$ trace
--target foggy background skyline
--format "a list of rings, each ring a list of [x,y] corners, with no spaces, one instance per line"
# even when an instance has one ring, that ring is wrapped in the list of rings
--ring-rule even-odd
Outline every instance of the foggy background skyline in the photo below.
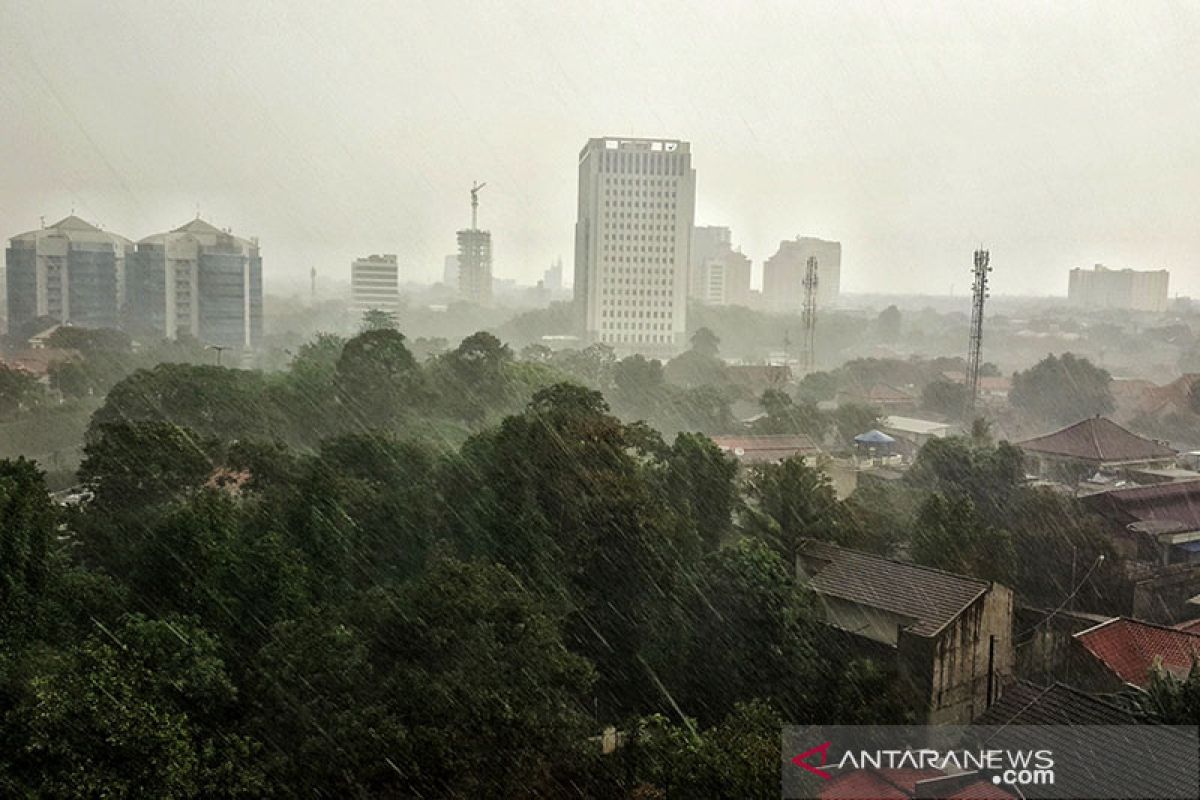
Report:
[[[268,292],[306,291],[308,269],[316,265],[325,286],[347,280],[351,259],[374,252],[398,253],[404,279],[437,280],[457,230],[469,224],[469,184],[482,180],[480,226],[493,232],[496,276],[533,284],[557,256],[571,275],[579,150],[590,136],[652,136],[690,140],[697,174],[696,225],[727,225],[759,274],[780,240],[806,234],[843,242],[842,287],[850,292],[968,293],[971,252],[980,242],[991,250],[996,294],[1065,294],[1068,269],[1093,265],[1171,270],[1171,294],[1200,294],[1200,224],[1198,111],[1200,8],[1193,5],[1091,3],[1087,8],[993,7],[979,2],[920,11],[902,4],[610,2],[585,9],[540,2],[363,4],[257,3],[50,2],[36,5],[0,0],[0,143],[0,221],[5,239],[71,212],[135,240],[186,223],[199,211],[212,223],[261,240]]]

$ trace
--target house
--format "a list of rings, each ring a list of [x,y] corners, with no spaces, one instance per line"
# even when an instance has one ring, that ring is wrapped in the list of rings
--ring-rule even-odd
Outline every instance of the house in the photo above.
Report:
[[[1108,525],[1115,546],[1125,559],[1151,565],[1200,564],[1200,479],[1122,488],[1089,495],[1080,499],[1083,506],[1103,518]]]
[[[1029,791],[1018,793],[1022,797],[1194,797],[1199,777],[1194,738],[1179,735],[1178,728],[1153,723],[1127,709],[1074,687],[1056,683],[1045,687],[1022,681],[1008,686],[1001,698],[972,724],[981,747],[1010,751],[1048,749],[1054,754],[1053,791]],[[1135,724],[1140,730],[1128,731]]]
[[[712,440],[721,450],[734,456],[740,464],[747,465],[774,463],[796,457],[812,459],[821,454],[820,450],[810,437],[800,434],[780,434],[776,435],[712,436]]]
[[[1180,629],[1123,617],[1118,617],[1077,633],[1075,639],[1079,646],[1078,679],[1081,684],[1100,691],[1117,692],[1130,685],[1145,689],[1149,684],[1152,671],[1158,667],[1177,677],[1186,676],[1195,660],[1200,661],[1200,634]]]
[[[1197,385],[1200,381],[1200,373],[1188,373],[1167,384],[1148,389],[1141,398],[1138,407],[1139,414],[1160,418],[1178,414],[1195,414],[1199,404],[1194,396]]]
[[[923,709],[923,721],[929,724],[963,724],[984,711],[1013,672],[1012,616],[1013,592],[1002,585],[806,539],[797,553],[797,576],[817,596],[826,624],[841,631],[864,650],[893,657],[899,673],[911,685]]]
[[[918,449],[930,440],[936,438],[946,438],[955,434],[958,430],[957,426],[952,423],[941,422],[901,416],[888,416],[882,421],[881,429],[892,436],[910,443]]]
[[[1028,468],[1036,476],[1073,485],[1096,473],[1106,473],[1125,477],[1131,470],[1168,468],[1175,465],[1176,452],[1165,444],[1137,435],[1104,417],[1093,417],[1081,421],[1055,432],[1016,443],[1026,456]]]
[[[857,386],[848,387],[839,391],[836,397],[838,405],[855,404],[879,408],[885,411],[911,411],[916,409],[919,399],[916,391],[883,383],[877,383],[868,388]]]

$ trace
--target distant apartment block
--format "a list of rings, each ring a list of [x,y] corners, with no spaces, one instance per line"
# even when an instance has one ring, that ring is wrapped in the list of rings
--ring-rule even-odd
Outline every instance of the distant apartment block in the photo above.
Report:
[[[562,259],[558,258],[551,267],[544,271],[542,283],[544,288],[552,292],[556,292],[562,290],[563,286],[563,266]]]
[[[587,341],[609,344],[619,351],[666,355],[678,351],[685,339],[691,239],[695,200],[695,172],[692,168],[689,143],[677,139],[591,138],[580,152],[576,235],[574,292],[579,325]]]
[[[799,313],[803,307],[805,290],[803,285],[809,257],[815,257],[817,261],[817,303],[819,307],[829,307],[837,304],[840,291],[841,243],[809,237],[798,238],[781,242],[778,251],[763,264],[763,299],[768,310],[783,313]]]
[[[693,228],[691,240],[689,294],[691,298],[707,305],[734,305],[749,306],[751,302],[751,275],[752,267],[750,259],[732,247],[730,231],[727,227],[706,226]]]
[[[457,231],[458,251],[458,292],[461,299],[482,306],[491,306],[493,297],[492,245],[490,232],[472,228]]]
[[[7,318],[9,332],[24,331],[39,318],[51,318],[59,322],[91,327],[116,327],[119,322],[126,277],[126,262],[134,248],[132,242],[126,238],[107,232],[75,216],[70,216],[52,225],[12,237],[6,252]]]
[[[1092,270],[1074,269],[1070,272],[1068,295],[1070,305],[1083,308],[1104,309],[1120,309],[1155,312],[1167,311],[1169,286],[1169,274],[1168,270],[1142,271],[1127,269],[1113,269],[1097,264]]]
[[[129,262],[126,281],[127,323],[132,332],[174,339],[184,335],[194,337],[207,344],[249,350],[261,341],[263,301],[261,256],[257,239],[243,239],[198,218],[181,227],[140,240]]]
[[[399,310],[399,272],[396,254],[386,254],[357,259],[351,265],[351,296],[352,308],[359,313],[377,309],[394,315]]]

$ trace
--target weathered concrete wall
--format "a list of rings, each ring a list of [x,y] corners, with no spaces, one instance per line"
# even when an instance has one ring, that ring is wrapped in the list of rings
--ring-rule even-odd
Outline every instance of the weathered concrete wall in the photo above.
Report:
[[[1013,635],[1013,597],[1011,589],[993,583],[992,588],[935,637],[923,639],[904,632],[900,637],[899,648],[902,666],[916,685],[923,686],[928,705],[927,722],[931,724],[967,724],[989,706],[989,674],[991,678],[992,701],[998,696],[1000,688],[1012,678],[1014,666]]]

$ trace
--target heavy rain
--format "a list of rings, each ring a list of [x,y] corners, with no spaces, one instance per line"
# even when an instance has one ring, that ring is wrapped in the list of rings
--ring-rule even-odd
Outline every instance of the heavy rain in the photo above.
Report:
[[[0,0],[0,630],[0,796],[19,798],[878,798],[1200,798],[1200,319],[1198,110],[1200,6],[1166,2],[1073,5],[786,2],[304,2]]]

